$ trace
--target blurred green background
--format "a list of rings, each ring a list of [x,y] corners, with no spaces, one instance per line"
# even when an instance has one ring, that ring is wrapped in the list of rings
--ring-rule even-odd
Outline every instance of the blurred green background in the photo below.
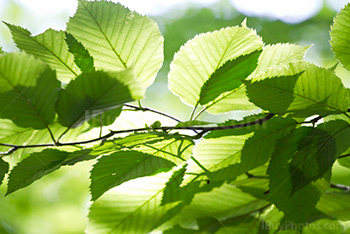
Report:
[[[179,99],[167,90],[167,74],[169,70],[169,65],[176,51],[189,39],[200,33],[217,30],[223,27],[238,25],[247,17],[247,26],[255,29],[267,44],[280,43],[295,43],[301,45],[314,45],[307,53],[306,59],[321,66],[330,67],[336,63],[329,44],[329,30],[334,16],[347,1],[317,0],[318,6],[312,15],[299,19],[292,23],[282,17],[273,17],[272,13],[265,16],[255,13],[239,11],[240,5],[244,0],[219,0],[205,1],[205,5],[196,2],[184,1],[167,7],[163,4],[151,6],[159,11],[153,11],[147,14],[157,22],[165,38],[165,62],[155,82],[149,89],[143,104],[171,114],[181,119],[187,119],[191,113],[191,108],[181,103]],[[26,188],[4,197],[6,185],[0,186],[0,234],[4,233],[29,234],[84,233],[89,200],[89,172],[92,162],[85,162],[72,167],[65,167],[45,177]],[[69,17],[73,15],[77,2],[70,0],[45,1],[50,5],[40,7],[37,0],[0,0],[0,19],[7,22],[28,28],[34,35],[42,32],[50,27],[63,30]],[[9,52],[17,50],[5,25],[0,24],[0,46]],[[333,170],[333,182],[350,185],[350,170],[337,165]],[[337,71],[346,86],[350,86],[350,75],[338,66]],[[237,113],[231,113],[221,116],[215,116],[203,115],[204,119],[217,121],[228,116],[237,116]],[[57,2],[65,4],[65,8],[54,7]],[[137,1],[129,0],[124,2],[132,3],[137,5]],[[11,158],[12,164],[16,162],[16,158]]]

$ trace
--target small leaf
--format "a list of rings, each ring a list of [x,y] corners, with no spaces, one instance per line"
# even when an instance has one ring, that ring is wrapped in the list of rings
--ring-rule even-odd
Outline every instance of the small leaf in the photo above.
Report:
[[[20,127],[31,127],[35,129],[43,129],[53,122],[55,115],[54,102],[55,104],[60,88],[61,84],[56,78],[55,72],[52,70],[45,64],[39,60],[35,59],[31,56],[26,54],[14,54],[7,54],[0,57],[0,117],[11,119],[14,123]]]
[[[4,178],[7,173],[8,173],[9,169],[9,164],[1,158],[0,159],[0,185],[1,185]]]
[[[261,51],[256,51],[247,55],[243,55],[236,58],[228,61],[216,70],[210,77],[203,85],[201,89],[198,104],[204,105],[218,97],[221,94],[228,91],[232,91],[242,85],[242,80],[246,79],[256,68],[259,56],[261,53]]]
[[[47,30],[43,33],[33,37],[29,31],[21,27],[5,23],[11,31],[13,38],[19,49],[23,50],[28,53],[33,55],[48,64],[51,68],[56,70],[57,72],[58,79],[64,82],[68,82],[73,79],[80,74],[79,68],[75,65],[73,55],[68,52],[68,48],[65,39],[65,33],[62,31],[56,31],[52,29]]]
[[[331,39],[330,44],[331,42],[332,49],[335,54],[335,56],[343,65],[347,70],[350,70],[350,56],[349,58],[350,50],[350,45],[349,47],[350,41],[350,4],[347,4],[337,15],[334,20],[334,22],[332,26],[331,27],[331,34],[330,32]]]
[[[126,71],[114,74],[115,73],[108,73],[100,71],[84,73],[69,83],[65,89],[61,91],[56,104],[56,110],[58,114],[60,123],[64,126],[71,128],[77,127],[84,122],[101,114],[105,111],[119,107],[125,103],[134,100],[134,93],[140,93],[140,90],[132,90],[137,87],[128,86],[121,82],[121,80],[134,80],[134,78],[132,70],[126,70]]]
[[[104,193],[110,189],[123,183],[129,180],[141,177],[153,175],[155,173],[160,169],[163,168],[171,169],[175,164],[165,159],[148,154],[136,151],[121,151],[110,155],[102,157],[98,161],[94,166],[91,172],[91,184],[90,188],[91,190],[92,200],[96,200],[98,198]]]
[[[158,71],[161,67],[163,62],[163,38],[156,23],[148,17],[139,14],[130,10],[119,3],[115,3],[108,1],[86,1],[80,0],[77,11],[67,24],[67,31],[75,37],[89,52],[94,59],[94,65],[97,70],[116,71],[120,71],[134,66],[136,78],[145,89],[152,84]]]
[[[91,57],[89,53],[80,42],[75,39],[72,35],[66,32],[65,35],[65,40],[68,46],[69,50],[69,52],[73,54],[74,56],[74,60],[75,64],[79,67],[82,72],[86,72],[93,71],[95,70],[94,65],[94,61],[92,57]]]
[[[216,125],[216,123],[209,122],[196,120],[192,120],[190,121],[180,122],[175,126],[178,127],[188,127],[199,126],[212,125]]]

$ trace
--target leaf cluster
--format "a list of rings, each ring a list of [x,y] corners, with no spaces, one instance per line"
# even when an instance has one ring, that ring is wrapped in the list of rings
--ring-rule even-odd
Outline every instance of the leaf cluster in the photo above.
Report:
[[[66,31],[49,30],[35,36],[22,27],[6,23],[21,53],[1,53],[0,58],[0,122],[2,129],[0,136],[0,182],[8,175],[7,195],[25,187],[61,167],[88,160],[95,160],[90,176],[91,204],[88,217],[87,233],[145,233],[160,231],[166,234],[179,233],[309,233],[315,226],[328,233],[341,233],[347,229],[345,222],[350,219],[349,187],[331,183],[333,164],[338,161],[342,166],[350,168],[350,121],[349,111],[350,93],[332,69],[323,68],[304,60],[304,55],[309,47],[290,44],[265,45],[261,37],[244,22],[240,25],[198,35],[184,44],[174,56],[168,76],[169,89],[193,110],[188,120],[182,121],[171,115],[140,105],[146,90],[153,82],[163,62],[163,39],[156,23],[149,18],[132,11],[122,5],[106,1],[79,1],[77,12],[68,22]],[[330,33],[332,49],[336,58],[346,69],[350,69],[350,4],[335,17]],[[156,116],[170,119],[174,125],[165,125],[160,118],[141,128],[116,129],[120,116],[130,111],[151,112]],[[198,119],[204,112],[215,114],[248,110],[256,113],[239,120],[229,119],[222,124]],[[5,157],[12,154],[18,154],[22,159],[11,169]],[[95,133],[99,127],[100,134],[86,139],[85,133]],[[137,100],[138,106],[128,103]]]

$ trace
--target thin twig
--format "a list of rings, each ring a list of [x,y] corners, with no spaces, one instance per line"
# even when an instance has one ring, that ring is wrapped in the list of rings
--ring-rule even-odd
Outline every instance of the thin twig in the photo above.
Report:
[[[259,126],[274,116],[274,114],[269,114],[263,118],[250,122],[241,124],[224,126],[208,127],[195,126],[191,127],[187,126],[186,127],[168,126],[161,127],[155,128],[149,129],[151,128],[140,128],[123,130],[113,131],[103,136],[89,140],[72,142],[62,143],[58,142],[49,144],[22,145],[16,145],[12,144],[0,143],[0,146],[4,146],[11,147],[11,149],[4,153],[0,153],[0,155],[5,156],[11,154],[17,150],[23,148],[47,147],[60,146],[72,146],[92,143],[95,142],[105,140],[115,135],[125,133],[140,132],[152,130],[161,130],[165,132],[173,130],[201,130],[201,132],[194,136],[187,136],[194,139],[198,139],[202,137],[206,133],[210,131],[218,130],[233,129],[241,128],[255,125],[259,124]]]
[[[339,184],[335,184],[331,183],[330,186],[332,188],[334,188],[342,190],[348,192],[350,191],[350,186],[347,186]]]
[[[141,107],[129,104],[124,104],[125,107],[127,107],[131,108],[135,110],[142,111],[147,111],[155,113],[169,118],[176,121],[177,122],[182,122],[182,121],[172,116],[162,112],[149,108],[145,107]]]
[[[350,154],[344,154],[346,155],[342,155],[338,157],[338,159],[348,157],[350,156]]]

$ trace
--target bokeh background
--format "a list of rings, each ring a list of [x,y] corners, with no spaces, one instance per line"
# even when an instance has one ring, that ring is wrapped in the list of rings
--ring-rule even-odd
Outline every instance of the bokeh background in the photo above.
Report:
[[[293,43],[301,45],[313,45],[309,50],[305,59],[313,62],[320,66],[331,67],[336,63],[329,42],[329,31],[333,18],[348,1],[342,0],[165,0],[122,0],[121,3],[138,12],[149,16],[157,22],[165,39],[165,58],[164,65],[159,73],[155,83],[147,90],[147,97],[143,102],[144,106],[152,107],[171,114],[181,119],[188,119],[192,108],[185,105],[167,89],[167,74],[169,70],[169,65],[176,51],[189,39],[200,33],[217,30],[223,27],[238,25],[246,18],[248,27],[255,28],[266,44],[283,43]],[[0,234],[6,233],[25,234],[67,234],[84,233],[89,201],[89,171],[93,162],[85,162],[72,167],[62,168],[50,175],[44,177],[30,186],[5,197],[6,185],[0,186]],[[64,30],[65,24],[74,13],[77,7],[77,0],[0,0],[0,20],[28,28],[35,36],[49,28]],[[0,46],[7,52],[17,51],[9,31],[4,24],[0,24]],[[333,182],[350,185],[350,170],[337,165],[333,169]],[[350,74],[339,65],[336,71],[346,86],[350,88]],[[223,116],[216,116],[204,115],[203,118],[210,121],[218,121],[229,116],[238,116],[239,113],[230,113]]]

